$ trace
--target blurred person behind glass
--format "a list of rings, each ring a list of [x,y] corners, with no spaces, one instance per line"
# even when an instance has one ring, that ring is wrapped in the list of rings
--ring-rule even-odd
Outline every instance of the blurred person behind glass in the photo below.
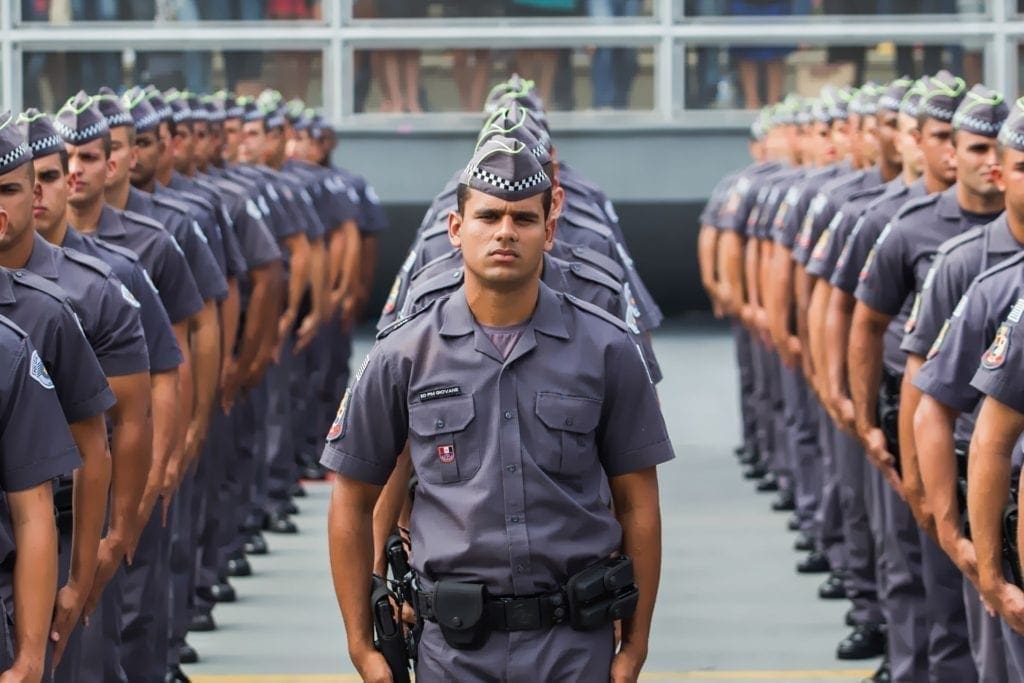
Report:
[[[420,50],[385,50],[377,52],[374,65],[383,95],[381,106],[381,112],[410,113],[421,113],[422,109],[420,99]],[[383,18],[421,18],[426,16],[426,0],[375,0],[376,16]]]
[[[634,48],[612,47],[599,47],[593,53],[591,65],[591,76],[593,91],[593,108],[598,109],[626,109],[629,105],[629,98],[633,80],[637,71],[637,53]],[[615,18],[637,16],[640,11],[640,0],[587,0],[587,11],[591,17],[605,23],[615,22]]]
[[[745,109],[758,109],[764,104],[773,104],[781,101],[785,70],[785,57],[796,49],[794,47],[782,46],[746,46],[730,48],[731,55],[738,63],[742,91]],[[729,5],[730,14],[737,16],[782,16],[792,14],[791,0],[730,0]],[[763,82],[765,92],[762,100],[761,86]]]
[[[551,104],[555,102],[552,96],[555,84],[556,74],[559,64],[560,51],[556,49],[534,49],[517,51],[516,59],[518,72],[535,81],[538,94],[544,102]],[[508,11],[510,16],[520,17],[559,18],[570,17],[576,14],[577,4],[575,0],[510,0]]]
[[[692,108],[707,108],[717,104],[721,107],[730,107],[735,104],[727,95],[730,90],[728,76],[723,76],[720,63],[722,49],[716,46],[701,46],[692,48],[696,55],[695,75],[688,79],[689,86],[687,96],[688,106]],[[687,17],[718,17],[727,15],[726,0],[686,0],[685,12]],[[721,89],[722,97],[718,97]]]
[[[459,94],[462,111],[478,111],[483,104],[490,80],[491,60],[490,51],[485,49],[452,50],[453,75]],[[480,17],[496,17],[503,13],[503,0],[444,0],[444,16],[455,18]]]

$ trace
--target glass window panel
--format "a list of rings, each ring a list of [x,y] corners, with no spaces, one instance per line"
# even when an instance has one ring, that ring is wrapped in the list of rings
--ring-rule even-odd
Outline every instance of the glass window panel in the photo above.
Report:
[[[287,98],[300,97],[313,106],[322,105],[322,51],[197,51],[175,52],[126,50],[99,52],[26,52],[23,58],[23,101],[26,107],[35,106],[45,111],[52,111],[80,89],[95,93],[103,84],[118,89],[135,84],[152,84],[162,89],[177,87],[203,93],[225,88],[240,94],[256,95],[265,87],[277,88]]]
[[[295,20],[316,21],[321,19],[322,0],[21,0],[21,17],[24,22],[46,22],[64,24],[75,22],[100,21],[162,21],[232,21]]]
[[[793,16],[797,17],[818,16],[839,16],[860,15],[864,16],[891,15],[934,15],[955,14],[976,16],[987,12],[987,0],[683,0],[686,17],[714,17]]]
[[[789,92],[807,96],[816,95],[825,84],[856,85],[867,80],[886,82],[902,74],[934,73],[943,67],[963,76],[969,85],[979,82],[983,74],[983,42],[979,40],[955,44],[896,44],[889,42],[867,45],[851,45],[797,48],[793,45],[738,46],[720,45],[688,46],[686,52],[686,81],[685,106],[690,109],[751,109],[772,103]]]
[[[508,49],[410,50],[361,50],[355,52],[354,110],[358,113],[476,112],[480,111],[490,87],[516,73],[535,80],[548,109],[554,111],[605,109],[652,110],[654,102],[654,53],[652,48],[600,47],[579,49],[552,47],[521,50]]]
[[[653,16],[657,0],[353,0],[353,15],[355,19],[420,19],[485,18],[508,17],[558,20],[588,18],[598,21],[608,17],[623,18],[649,18]]]

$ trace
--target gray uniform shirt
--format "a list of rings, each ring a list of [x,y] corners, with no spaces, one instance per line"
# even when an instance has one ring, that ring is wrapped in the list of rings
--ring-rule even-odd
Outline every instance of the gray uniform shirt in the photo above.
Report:
[[[574,573],[621,548],[621,528],[611,510],[607,479],[657,465],[674,457],[652,383],[643,361],[623,323],[601,310],[541,285],[536,310],[510,356],[504,360],[473,317],[462,289],[383,332],[344,397],[321,460],[327,468],[363,482],[383,485],[408,439],[419,486],[412,514],[413,564],[428,589],[439,578],[484,582],[493,595],[528,595],[555,589]]]

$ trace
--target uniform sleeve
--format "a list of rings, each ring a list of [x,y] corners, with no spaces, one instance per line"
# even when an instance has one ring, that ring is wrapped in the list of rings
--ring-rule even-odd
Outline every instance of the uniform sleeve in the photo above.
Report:
[[[248,269],[255,269],[266,265],[271,262],[281,260],[282,254],[270,228],[264,220],[255,201],[248,198],[235,214],[234,221],[235,233],[238,238],[238,243]]]
[[[325,180],[321,200],[325,208],[325,225],[329,230],[333,230],[348,220],[354,220],[358,222],[360,211],[356,204],[349,196],[347,192],[342,191],[336,192],[331,190]]]
[[[863,266],[855,294],[856,298],[872,308],[887,315],[894,316],[899,313],[904,303],[913,292],[914,283],[912,271],[905,265],[905,256],[907,251],[906,230],[902,229],[901,222],[897,221],[886,226],[876,241]]]
[[[235,231],[234,223],[226,206],[222,204],[221,211],[222,239],[225,257],[226,273],[228,277],[239,278],[243,277],[248,270],[248,265],[242,252],[238,237]]]
[[[921,367],[913,382],[917,388],[947,406],[963,413],[972,411],[978,402],[979,393],[971,384],[971,380],[978,368],[978,361],[992,340],[992,323],[986,323],[989,313],[984,301],[972,287],[957,306],[954,313],[941,327],[926,354],[926,361]]]
[[[606,358],[606,373],[607,381],[601,420],[597,435],[600,461],[609,477],[619,476],[654,466],[673,459],[674,455],[651,377],[642,357],[642,351],[630,337],[624,335],[621,342],[609,348]]]
[[[808,203],[803,196],[802,188],[794,186],[789,189],[779,206],[773,221],[772,234],[773,240],[778,244],[789,250],[793,249],[805,215]]]
[[[818,194],[811,203],[801,222],[800,229],[794,243],[792,257],[795,262],[805,266],[810,258],[812,249],[816,246],[818,237],[823,233],[830,222],[835,210],[824,195]]]
[[[268,223],[271,227],[277,240],[280,241],[304,231],[301,220],[286,207],[281,196],[271,183],[267,183],[264,192],[259,201],[264,213],[268,216]]]
[[[997,332],[994,340],[985,352],[973,378],[971,384],[980,392],[995,399],[1019,412],[1024,413],[1024,384],[1020,380],[1020,375],[1024,365],[1024,325],[1003,323]]]
[[[827,226],[818,237],[809,254],[806,266],[807,271],[810,275],[821,278],[830,276],[833,272],[838,255],[842,248],[842,236],[848,221],[846,214],[841,210],[833,215]]]
[[[379,342],[368,356],[361,371],[357,372],[350,387],[342,399],[335,419],[327,436],[327,443],[321,457],[321,464],[330,470],[365,483],[381,486],[386,482],[407,439],[408,429],[407,383],[395,376],[390,367],[392,361]]]
[[[0,391],[0,490],[12,492],[26,490],[72,471],[81,464],[80,457],[52,386],[37,378],[38,373],[32,370],[33,359],[39,356],[25,339],[7,365],[6,376]]]
[[[212,300],[221,301],[226,297],[227,287],[223,272],[214,255],[207,238],[202,228],[196,220],[188,218],[189,226],[181,232],[180,244],[193,277],[201,298],[204,302]]]
[[[390,227],[389,221],[378,196],[373,186],[363,180],[358,191],[363,214],[366,218],[366,225],[360,224],[360,232],[369,233],[377,233],[385,231]]]
[[[141,320],[141,304],[124,283],[111,274],[105,281],[95,303],[98,324],[89,340],[105,375],[109,377],[127,375],[149,371],[149,355]]]
[[[183,363],[184,358],[173,332],[171,321],[154,287],[143,269],[139,266],[132,269],[131,279],[125,284],[140,303],[140,317],[148,352],[150,373],[159,373],[174,370]]]
[[[154,283],[172,324],[177,324],[197,314],[203,307],[203,299],[185,257],[171,242],[174,238],[166,233],[158,246],[159,253],[155,267],[155,271],[152,275]]]
[[[300,188],[295,191],[295,195],[293,201],[295,208],[303,218],[304,225],[307,236],[310,240],[318,240],[323,238],[326,233],[326,227],[320,216],[317,212],[310,194],[305,188]]]
[[[116,400],[99,363],[83,332],[77,317],[68,305],[63,305],[59,315],[50,324],[46,340],[40,340],[39,351],[53,384],[68,423],[74,423],[103,413],[115,404]]]
[[[925,356],[969,284],[964,282],[965,274],[958,259],[948,258],[940,254],[933,263],[926,278],[921,291],[917,296],[911,316],[907,322],[906,333],[900,350],[920,356]]]

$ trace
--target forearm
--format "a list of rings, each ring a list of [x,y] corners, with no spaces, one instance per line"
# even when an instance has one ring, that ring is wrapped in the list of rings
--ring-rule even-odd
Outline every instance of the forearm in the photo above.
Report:
[[[829,389],[833,399],[849,398],[847,367],[848,347],[854,301],[853,297],[838,288],[833,288],[829,300],[825,326],[825,355],[828,372]]]
[[[883,362],[882,358],[884,327],[867,320],[859,305],[855,310],[851,328],[848,356],[848,379],[855,410],[855,418],[860,432],[877,426],[877,396],[881,382]]]
[[[739,235],[732,233],[725,233],[719,238],[718,253],[718,292],[721,304],[725,312],[730,315],[735,315],[743,304],[745,299],[743,283],[743,242]]]
[[[41,672],[53,613],[57,585],[57,534],[53,514],[53,501],[51,484],[46,482],[29,490],[8,494],[8,501],[11,512],[14,541],[17,552],[13,575],[13,587],[16,665],[29,666]]]
[[[363,265],[364,250],[363,239],[354,221],[346,225],[345,232],[345,247],[342,268],[341,289],[347,296],[355,294],[360,296],[370,288],[369,278],[372,278],[373,264],[369,262]],[[375,258],[375,250],[372,254],[368,249],[364,254],[369,258]]]
[[[169,371],[151,375],[151,388],[153,423],[152,457],[145,482],[145,490],[139,512],[140,526],[146,523],[163,483],[170,460],[180,443],[180,416],[177,407],[179,390],[179,375],[177,371]]]
[[[192,365],[193,361],[187,328],[188,323],[174,324],[174,333],[183,357],[183,361],[178,367],[178,385],[177,401],[174,407],[177,412],[176,424],[178,432],[175,438],[171,461],[180,455],[179,451],[183,451],[187,431],[190,424],[194,409],[194,377]]]
[[[709,225],[701,225],[698,237],[698,263],[702,284],[710,299],[714,300],[717,295],[716,268],[716,250],[718,238],[718,231]]]
[[[238,366],[242,372],[248,370],[257,357],[266,336],[266,321],[270,319],[267,313],[272,294],[274,271],[280,270],[280,266],[275,263],[258,268],[250,271],[251,289],[249,302],[242,333],[242,339],[238,356]],[[273,328],[276,330],[276,319]]]
[[[789,251],[776,245],[773,260],[769,293],[770,297],[768,309],[770,332],[773,342],[781,349],[788,345],[790,334],[790,317],[793,301],[793,271]]]
[[[332,297],[336,296],[341,287],[346,246],[347,236],[344,225],[330,234],[327,249],[327,274],[328,288]]]
[[[957,500],[957,465],[955,452],[954,427],[957,413],[941,404],[929,395],[923,395],[918,403],[913,422],[914,434],[918,452],[917,463],[925,496],[936,527],[936,533],[941,546],[948,551],[952,544],[962,538],[961,517]]]
[[[388,537],[395,531],[403,507],[409,496],[409,483],[412,472],[411,458],[408,444],[406,444],[393,472],[384,487],[373,511],[374,563],[374,572],[383,576],[386,569],[384,550]]]
[[[73,473],[73,527],[70,571],[68,583],[78,586],[84,592],[88,591],[96,571],[99,544],[106,518],[107,490],[110,484],[111,465],[107,448],[105,417],[101,414],[69,425],[82,459],[82,466]]]
[[[192,366],[194,385],[194,401],[189,423],[190,438],[201,440],[205,437],[209,424],[217,389],[220,367],[221,334],[216,303],[210,300],[198,316],[197,325],[191,337],[192,345]]]
[[[821,400],[826,404],[829,399],[829,392],[826,379],[827,375],[825,325],[827,304],[831,288],[824,279],[817,279],[814,283],[807,315],[808,323],[808,342],[811,361],[815,371],[815,380]]]
[[[151,407],[155,410],[156,390],[152,378],[142,373],[137,375],[115,378],[113,384],[119,403],[110,411],[116,425],[113,433],[111,479],[111,510],[108,537],[119,543],[131,542],[141,530],[146,520],[140,518],[140,509],[154,459],[153,455],[157,441],[156,432],[157,418]],[[174,412],[172,404],[167,411],[173,416]],[[171,372],[161,374],[171,376]]]
[[[228,278],[228,297],[220,304],[219,313],[221,336],[222,365],[233,357],[236,342],[238,335],[240,320],[240,296],[238,283],[236,277]]]
[[[326,250],[322,241],[315,241],[310,247],[309,281],[311,300],[311,312],[317,319],[322,319],[326,313],[327,267]]]
[[[638,604],[633,616],[623,622],[622,633],[623,647],[633,646],[646,655],[653,613],[660,581],[661,553],[661,526],[660,507],[657,480],[654,468],[626,476],[642,478],[641,488],[635,487],[628,497],[617,491],[617,485],[612,483],[616,517],[622,528],[622,551],[633,559],[636,584],[639,590]]]
[[[309,281],[310,269],[310,251],[309,244],[304,235],[298,240],[293,243],[289,260],[289,278],[284,317],[293,320],[297,317],[298,311]]]
[[[756,308],[760,307],[762,303],[761,291],[759,285],[759,246],[757,240],[753,239],[748,239],[745,246],[744,265],[744,273],[745,285],[748,296],[748,301],[750,305]]]
[[[910,353],[908,357],[901,387],[898,417],[898,438],[901,461],[901,476],[908,502],[919,525],[934,538],[936,533],[934,519],[925,492],[920,470],[919,459],[914,430],[914,416],[921,400],[922,392],[911,382],[924,360],[919,357]]]
[[[793,296],[797,337],[801,343],[801,348],[805,350],[801,357],[806,378],[813,388],[815,385],[815,370],[810,351],[809,330],[809,310],[813,281],[801,264],[793,264]]]
[[[351,493],[346,481],[335,479],[328,519],[329,550],[334,588],[343,618],[350,656],[354,659],[373,649],[372,618],[369,604],[371,577],[373,566],[373,502],[368,506]]]

